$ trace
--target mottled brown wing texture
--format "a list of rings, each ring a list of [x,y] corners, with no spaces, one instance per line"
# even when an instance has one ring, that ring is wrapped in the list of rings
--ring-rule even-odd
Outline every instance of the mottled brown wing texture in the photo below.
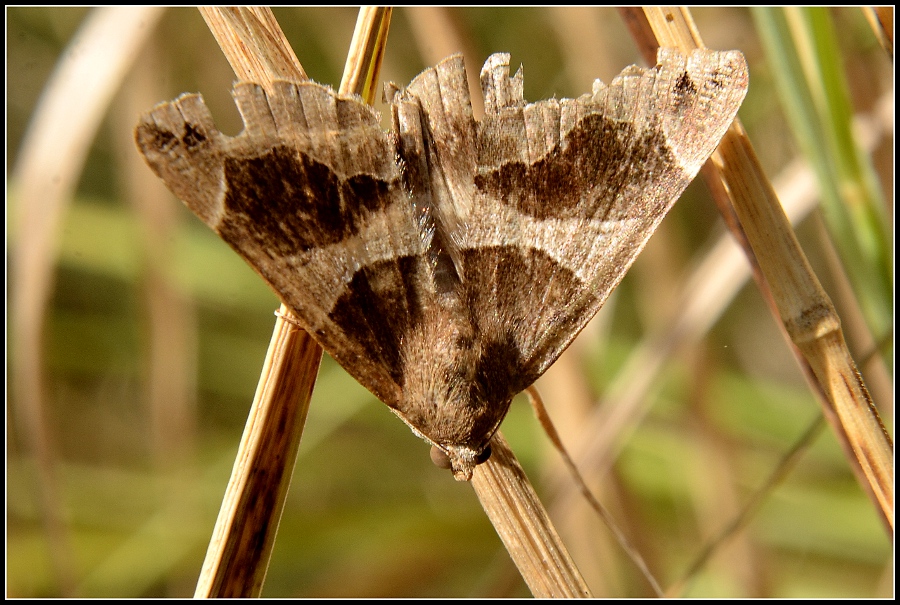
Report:
[[[747,69],[740,52],[695,51],[689,58],[662,49],[656,69],[628,68],[607,87],[597,81],[593,93],[580,98],[524,103],[522,71],[509,77],[509,55],[492,55],[480,74],[487,112],[483,120],[474,121],[462,58],[456,55],[423,72],[404,90],[392,90],[392,132],[380,130],[377,114],[356,98],[342,97],[320,84],[279,82],[267,96],[257,84],[238,84],[234,92],[246,129],[233,139],[218,133],[200,96],[184,96],[145,115],[135,131],[138,145],[151,167],[188,206],[230,244],[263,276],[309,331],[338,362],[389,406],[419,434],[448,453],[456,478],[468,479],[515,396],[545,371],[602,305],[670,207],[707,159],[736,114],[747,88]]]
[[[407,91],[419,98],[435,129],[440,164],[466,167],[454,173],[454,185],[459,194],[445,213],[453,216],[454,242],[461,252],[462,274],[477,330],[495,342],[506,343],[497,365],[515,368],[509,380],[512,392],[525,388],[549,367],[596,312],[619,282],[661,220],[706,161],[733,120],[748,88],[747,68],[741,53],[697,50],[687,59],[672,49],[661,49],[656,69],[627,68],[608,87],[596,81],[593,93],[577,99],[548,100],[526,105],[522,97],[523,75],[509,76],[509,55],[497,54],[487,60],[481,74],[487,115],[475,125],[465,103],[446,103],[444,99],[468,99],[459,59],[445,61],[416,79]]]
[[[186,95],[144,116],[136,131],[137,143],[151,167],[190,208],[246,259],[296,314],[310,334],[360,381],[389,405],[396,406],[400,396],[400,342],[417,312],[418,272],[417,261],[424,249],[412,208],[401,189],[393,150],[379,124],[377,113],[355,98],[340,98],[332,90],[314,83],[276,82],[274,93],[267,96],[257,84],[238,84],[233,92],[246,129],[233,139],[218,132],[200,96]]]

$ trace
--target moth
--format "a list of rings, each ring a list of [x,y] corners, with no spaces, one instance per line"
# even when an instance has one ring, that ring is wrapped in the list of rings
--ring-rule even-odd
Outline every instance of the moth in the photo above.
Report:
[[[489,455],[488,442],[505,416],[512,398],[545,372],[604,303],[667,212],[716,147],[736,115],[748,87],[747,65],[741,53],[697,50],[686,58],[673,49],[661,49],[655,68],[628,67],[607,86],[596,80],[592,93],[577,98],[524,102],[522,68],[510,77],[509,54],[490,55],[480,73],[486,115],[474,119],[462,55],[454,55],[421,73],[404,89],[388,86],[392,128],[384,133],[378,113],[359,99],[313,82],[277,81],[268,93],[258,84],[239,82],[232,91],[246,128],[234,138],[219,133],[200,95],[183,95],[140,118],[135,142],[151,168],[186,205],[227,242],[266,280],[303,326],[337,362],[395,412],[418,435],[446,454],[456,479],[470,480],[474,467]]]

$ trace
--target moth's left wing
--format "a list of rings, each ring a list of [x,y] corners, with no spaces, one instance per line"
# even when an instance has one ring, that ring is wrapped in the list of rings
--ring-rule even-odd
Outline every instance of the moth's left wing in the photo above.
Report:
[[[311,82],[298,83],[279,81],[267,95],[258,84],[236,84],[234,95],[246,129],[233,138],[220,134],[200,96],[186,95],[143,116],[136,130],[136,142],[152,168],[189,207],[249,262],[297,315],[304,327],[343,367],[387,404],[396,408],[401,397],[401,340],[420,310],[420,284],[427,282],[420,259],[424,249],[414,210],[400,186],[400,175],[394,160],[394,148],[381,129],[377,114],[358,99],[338,96],[331,89]]]
[[[481,73],[486,109],[484,120],[472,122],[461,59],[451,59],[420,75],[408,89],[420,99],[434,131],[435,146],[454,193],[442,206],[458,256],[467,302],[494,369],[493,374],[514,393],[526,387],[549,367],[607,299],[661,220],[712,153],[733,120],[748,88],[747,66],[740,52],[694,51],[687,59],[672,49],[660,49],[658,65],[653,69],[627,68],[608,87],[596,81],[593,93],[577,99],[550,100],[525,104],[521,71],[509,77],[509,55],[497,54],[489,57]]]

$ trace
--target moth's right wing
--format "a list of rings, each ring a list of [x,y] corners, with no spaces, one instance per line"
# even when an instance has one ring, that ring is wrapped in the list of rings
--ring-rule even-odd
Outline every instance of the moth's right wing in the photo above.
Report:
[[[453,57],[424,72],[409,85],[408,95],[419,99],[427,118],[448,195],[437,197],[438,213],[449,234],[476,330],[486,351],[483,372],[500,400],[528,386],[547,369],[603,304],[664,216],[712,152],[734,118],[747,90],[747,66],[740,52],[695,51],[687,59],[673,49],[661,49],[656,68],[627,67],[608,87],[597,81],[594,92],[577,99],[550,100],[527,104],[523,98],[523,72],[509,76],[509,55],[491,55],[481,72],[486,114],[480,122],[473,121],[462,57]]]

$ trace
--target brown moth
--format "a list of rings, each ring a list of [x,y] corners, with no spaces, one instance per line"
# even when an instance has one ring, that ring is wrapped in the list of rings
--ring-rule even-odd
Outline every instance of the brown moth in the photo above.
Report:
[[[672,49],[661,49],[654,69],[628,67],[608,86],[596,80],[592,92],[579,98],[524,102],[522,68],[510,78],[508,54],[490,55],[480,73],[486,114],[479,122],[473,116],[462,56],[452,56],[417,76],[404,91],[389,87],[393,129],[385,134],[376,112],[355,96],[343,96],[315,82],[275,82],[273,94],[252,83],[237,83],[233,92],[246,128],[235,138],[219,133],[200,95],[184,95],[142,117],[136,129],[136,142],[151,168],[185,204],[230,244],[268,283],[327,352],[421,436],[447,455],[456,479],[469,480],[475,466],[489,455],[488,442],[506,414],[512,398],[544,373],[604,303],[666,213],[716,147],[736,115],[748,87],[747,63],[739,52],[694,51],[687,59]]]

